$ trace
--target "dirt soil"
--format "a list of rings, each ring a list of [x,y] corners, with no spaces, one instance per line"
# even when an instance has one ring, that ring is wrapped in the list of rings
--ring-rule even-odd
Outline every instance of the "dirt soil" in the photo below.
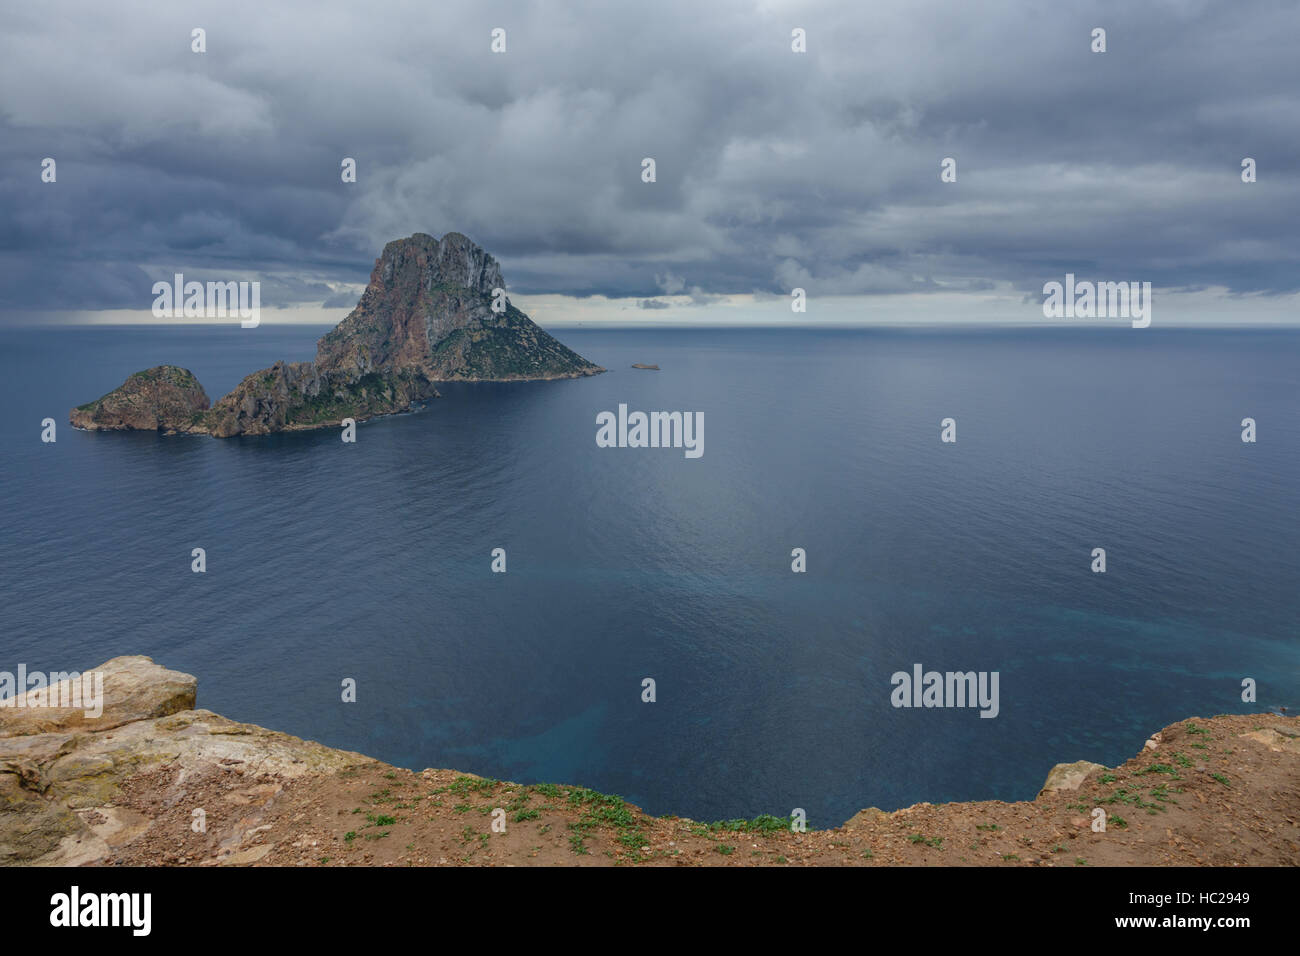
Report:
[[[1035,801],[922,804],[889,813],[867,809],[836,829],[790,832],[789,822],[771,818],[710,825],[673,817],[651,817],[619,799],[570,785],[516,785],[443,770],[412,772],[374,761],[347,770],[292,779],[251,775],[238,761],[182,783],[186,799],[175,800],[176,770],[167,764],[132,779],[111,812],[136,835],[97,865],[516,866],[522,865],[835,866],[928,866],[1293,865],[1300,863],[1300,725],[1294,718],[1260,714],[1190,719],[1163,729],[1138,755],[1117,769],[1093,769],[1077,789],[1042,793]],[[205,833],[193,832],[193,807],[206,812]],[[1106,813],[1105,832],[1092,830],[1095,807]],[[504,822],[504,832],[493,831],[494,818]]]

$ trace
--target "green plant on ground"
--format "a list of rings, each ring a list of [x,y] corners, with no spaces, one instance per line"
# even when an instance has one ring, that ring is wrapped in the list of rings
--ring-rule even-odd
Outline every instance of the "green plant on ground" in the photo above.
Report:
[[[703,825],[707,832],[721,831],[766,834],[789,832],[794,822],[792,817],[777,817],[772,815],[764,814],[756,817],[751,820],[740,818],[709,823]]]
[[[645,859],[639,848],[648,841],[638,825],[638,818],[622,798],[616,795],[605,794],[586,788],[576,788],[569,793],[568,802],[570,806],[581,809],[582,813],[578,820],[567,825],[576,832],[570,837],[570,845],[575,853],[585,852],[585,836],[596,828],[607,827],[614,829],[618,842],[630,851],[633,862],[640,862]]]

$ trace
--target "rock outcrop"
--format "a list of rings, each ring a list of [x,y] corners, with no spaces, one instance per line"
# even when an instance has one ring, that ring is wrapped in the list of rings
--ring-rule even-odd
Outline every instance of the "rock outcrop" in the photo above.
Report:
[[[170,809],[187,794],[191,800],[175,808],[185,818],[198,808],[217,821],[230,818],[234,828],[228,833],[213,827],[212,861],[236,863],[256,860],[256,850],[245,846],[249,821],[292,779],[375,764],[371,759],[234,721],[195,708],[197,682],[193,676],[165,669],[145,656],[118,657],[89,672],[103,674],[103,709],[99,718],[87,718],[84,708],[31,707],[33,692],[27,695],[26,706],[0,706],[0,865],[31,863],[70,865],[102,861],[120,847],[146,836],[154,821],[130,795],[146,783],[150,790],[146,803]],[[239,786],[222,786],[219,801],[199,796],[223,778]],[[237,814],[222,813],[224,808],[238,808]]]
[[[1080,760],[1072,763],[1061,763],[1054,766],[1050,771],[1043,786],[1039,794],[1078,790],[1089,775],[1097,771],[1107,770],[1104,766],[1093,762]]]
[[[165,366],[135,374],[123,386],[94,403],[72,410],[71,421],[77,427],[203,432],[222,438],[321,427],[403,411],[437,395],[436,382],[487,382],[550,380],[593,375],[605,371],[570,350],[537,326],[503,296],[504,283],[498,261],[463,235],[449,232],[441,240],[419,233],[386,245],[356,308],[336,327],[319,340],[315,362],[283,363],[253,373],[209,409],[206,395],[190,372]],[[144,388],[167,369],[166,383]]]
[[[771,815],[705,824],[678,817],[653,817],[614,796],[565,784],[517,784],[446,770],[415,772],[196,709],[196,680],[140,657],[121,657],[88,672],[103,675],[102,707],[89,717],[82,708],[46,706],[69,695],[47,690],[26,693],[23,706],[0,706],[0,865],[599,865],[618,864],[751,866],[756,865],[1295,865],[1300,862],[1300,720],[1264,714],[1192,719],[1163,729],[1158,752],[1145,749],[1116,769],[1082,761],[1055,766],[1037,799],[1021,802],[923,803],[889,812],[869,807],[839,826],[812,820],[806,833]],[[1104,808],[1109,825],[1099,833],[1078,807]],[[492,822],[503,808],[509,815],[509,827],[499,832]]]
[[[197,682],[193,676],[159,667],[146,656],[124,656],[109,661],[94,670],[99,682],[73,690],[76,681],[62,679],[52,687],[33,690],[0,704],[0,738],[67,732],[99,732],[116,728],[132,722],[165,716],[195,707]],[[102,694],[100,712],[89,714],[86,698],[91,694]],[[82,706],[50,706],[55,702],[81,700]]]
[[[434,384],[416,368],[385,368],[358,375],[335,372],[314,363],[277,363],[271,367],[249,375],[210,410],[205,419],[206,430],[216,437],[223,438],[241,434],[260,435],[287,430],[301,430],[339,424],[345,417],[360,420],[403,411],[424,400],[439,396]]]
[[[174,366],[162,365],[132,374],[121,386],[97,400],[73,409],[70,415],[71,425],[88,430],[159,430],[170,433],[206,431],[205,416],[210,406],[209,397],[191,371]]]

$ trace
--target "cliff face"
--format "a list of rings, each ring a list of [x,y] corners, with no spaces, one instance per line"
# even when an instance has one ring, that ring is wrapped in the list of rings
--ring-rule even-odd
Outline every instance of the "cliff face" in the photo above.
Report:
[[[90,430],[160,430],[168,432],[206,431],[205,415],[209,408],[209,397],[190,370],[164,365],[134,373],[123,385],[97,400],[71,410],[70,421],[74,426]]]
[[[450,232],[440,240],[422,233],[386,245],[357,307],[336,327],[319,340],[315,362],[279,363],[250,375],[208,410],[207,398],[191,373],[176,368],[188,381],[168,381],[169,391],[142,389],[137,379],[160,370],[138,373],[123,386],[92,404],[73,410],[70,420],[79,427],[205,432],[221,437],[336,425],[345,418],[363,419],[402,411],[437,394],[437,381],[529,381],[580,377],[604,371],[561,344],[508,302],[502,311],[493,311],[494,290],[505,288],[498,261],[463,235]],[[203,409],[187,406],[196,402],[202,396]]]
[[[449,233],[440,241],[422,233],[389,243],[376,261],[369,284],[353,312],[319,341],[316,362],[321,368],[364,375],[377,367],[419,367],[433,371],[433,349],[449,332],[494,319],[490,306],[493,289],[505,287],[497,261],[459,233]]]
[[[160,667],[145,657],[120,657],[87,672],[103,677],[95,710],[50,705],[74,700],[64,685],[23,694],[23,706],[0,706],[0,865],[611,865],[905,865],[1050,866],[1105,865],[1295,865],[1300,862],[1300,721],[1268,713],[1184,720],[1152,736],[1135,757],[1115,769],[1084,761],[1054,767],[1037,798],[1023,802],[924,803],[891,812],[867,808],[843,823],[810,820],[808,832],[794,832],[790,819],[771,816],[705,823],[677,817],[655,818],[614,796],[566,784],[515,784],[436,768],[416,772],[195,709],[196,678]],[[1108,815],[1105,832],[1090,828],[1098,806]],[[504,832],[492,826],[499,807],[509,814]]]
[[[505,287],[498,262],[460,233],[449,233],[440,240],[421,233],[388,244],[375,265],[368,287],[355,310],[318,343],[316,366],[348,379],[378,370],[400,368],[419,373],[430,381],[507,381],[573,378],[604,371],[559,343],[511,304],[499,313],[492,310],[493,290]]]
[[[366,758],[194,709],[197,683],[193,676],[159,667],[147,656],[116,657],[92,671],[102,676],[102,713],[88,717],[84,707],[47,707],[33,698],[44,690],[27,693],[20,708],[13,698],[0,708],[0,866],[36,862],[73,865],[106,861],[124,845],[175,842],[175,833],[189,832],[196,810],[212,816],[213,824],[202,837],[210,862],[237,863],[256,860],[258,850],[248,851],[246,831],[256,823],[258,813],[291,781],[306,777],[314,779],[374,762]],[[168,810],[174,808],[179,827],[160,819]]]
[[[363,373],[331,371],[313,363],[277,363],[271,367],[249,375],[206,414],[204,427],[211,435],[223,438],[241,434],[260,435],[279,431],[308,429],[339,424],[345,417],[360,420],[403,411],[422,400],[439,396],[433,383],[418,369],[384,366]]]

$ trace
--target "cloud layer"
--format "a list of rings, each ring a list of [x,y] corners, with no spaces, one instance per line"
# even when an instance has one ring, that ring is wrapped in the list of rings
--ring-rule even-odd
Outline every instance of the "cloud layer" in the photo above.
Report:
[[[1300,7],[1286,2],[1029,3],[708,3],[664,1],[650,5],[485,3],[57,3],[8,8],[0,45],[0,307],[11,309],[148,308],[154,279],[262,277],[264,304],[349,304],[385,241],[417,232],[463,231],[499,257],[513,292],[634,297],[649,311],[665,296],[783,294],[800,285],[813,295],[980,291],[1007,284],[1030,295],[1065,272],[1187,290],[1219,286],[1238,293],[1289,293],[1300,289],[1297,246]],[[1241,183],[1242,157],[1258,161],[1258,183]],[[42,158],[56,158],[58,183],[40,182]],[[1092,28],[1107,29],[1107,53],[1090,52]],[[957,182],[939,181],[942,158],[957,159]],[[357,160],[358,182],[340,182],[342,158]],[[207,53],[190,52],[193,28],[206,29]],[[506,29],[506,53],[490,52],[492,28]],[[807,31],[807,53],[791,52],[791,29]],[[657,182],[642,183],[642,158],[655,158]]]

